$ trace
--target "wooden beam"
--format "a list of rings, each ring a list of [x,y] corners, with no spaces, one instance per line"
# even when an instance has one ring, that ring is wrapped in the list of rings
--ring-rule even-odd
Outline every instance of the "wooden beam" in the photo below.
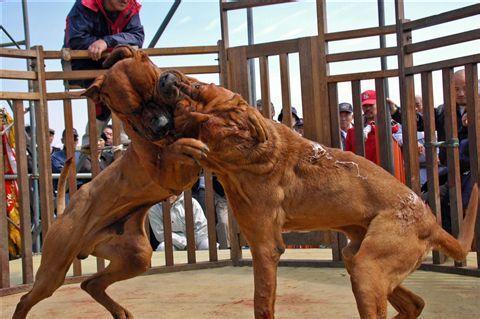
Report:
[[[4,159],[3,143],[3,139],[0,135],[0,181],[1,185],[0,190],[0,288],[6,288],[10,287],[10,280],[9,257],[9,239],[8,230],[7,209],[5,184]]]
[[[377,127],[377,133],[379,152],[379,162],[380,166],[393,175],[395,174],[392,143],[393,143],[392,139],[391,120],[390,113],[387,109],[384,82],[380,77],[375,80],[376,97],[377,117],[376,121]]]
[[[216,220],[215,199],[215,195],[213,187],[212,174],[210,171],[204,170],[205,190],[205,202],[206,210],[205,214],[207,219],[208,237],[209,247],[209,261],[218,261],[217,248]]]
[[[480,54],[471,55],[457,58],[456,58],[424,64],[405,68],[405,74],[408,75],[416,74],[424,72],[439,70],[446,68],[452,68],[469,64],[480,63]]]
[[[413,53],[443,47],[475,40],[480,39],[480,28],[477,29],[450,35],[428,40],[406,45],[405,50],[406,53]]]
[[[290,79],[288,54],[280,54],[279,58],[280,62],[280,76],[281,84],[282,106],[282,123],[286,125],[287,127],[291,128],[294,123],[293,123],[291,104]]]
[[[287,40],[264,43],[245,46],[246,50],[247,58],[255,58],[263,56],[267,56],[283,54],[294,53],[298,52],[298,45],[300,39],[294,39],[290,40]]]
[[[364,37],[379,36],[377,35],[391,34],[395,33],[396,29],[396,25],[387,25],[389,26],[367,28],[352,30],[336,32],[326,33],[325,36],[326,41],[334,41],[351,39]]]
[[[267,55],[259,58],[260,73],[261,91],[262,109],[262,113],[264,117],[271,120],[273,116],[271,108],[270,85],[269,74],[268,59]],[[252,101],[253,105],[256,101]]]
[[[192,198],[192,194],[190,189],[184,191],[184,201],[185,217],[185,221],[187,244],[187,259],[189,264],[196,263],[196,245],[194,223],[194,218]]]
[[[24,50],[14,49],[4,48],[0,48],[0,57],[15,58],[35,58],[37,53],[35,50]]]
[[[166,266],[173,266],[174,264],[173,246],[172,233],[171,208],[170,204],[167,199],[166,201],[162,202],[163,224],[164,232],[165,254],[165,262]]]
[[[352,98],[354,114],[354,123],[358,123],[354,126],[355,138],[355,154],[365,157],[365,149],[363,132],[364,126],[365,120],[364,122],[363,112],[361,104],[361,82],[358,80],[354,80],[351,84],[352,94]]]
[[[330,63],[335,62],[347,61],[352,60],[372,58],[376,58],[378,57],[396,55],[397,51],[397,47],[390,47],[386,48],[382,48],[366,50],[346,52],[342,53],[328,54],[326,57],[326,61]]]
[[[277,4],[292,2],[297,2],[297,0],[241,0],[243,1],[223,2],[221,4],[221,10],[225,11],[242,9],[255,7],[262,6]]]
[[[392,70],[378,71],[365,72],[333,75],[327,77],[327,82],[345,82],[361,80],[366,80],[380,78],[385,78],[394,77],[398,76],[398,72],[397,68]]]
[[[36,80],[37,77],[35,72],[33,71],[27,71],[7,70],[4,69],[0,70],[0,78],[3,79],[7,79],[26,80]]]

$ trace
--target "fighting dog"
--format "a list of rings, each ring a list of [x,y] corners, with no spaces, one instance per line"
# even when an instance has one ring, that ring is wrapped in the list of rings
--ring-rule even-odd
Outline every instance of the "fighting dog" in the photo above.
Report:
[[[209,149],[204,153],[201,148],[191,149],[189,154],[197,159],[201,165],[215,172],[223,186],[234,214],[250,247],[253,260],[255,290],[254,295],[255,318],[273,318],[276,289],[276,275],[278,261],[285,248],[281,234],[283,229],[298,231],[333,230],[345,233],[351,241],[342,252],[361,318],[387,318],[387,300],[398,312],[397,318],[418,318],[424,306],[424,300],[400,284],[408,275],[418,268],[426,254],[432,249],[437,249],[457,260],[465,259],[473,239],[478,203],[478,190],[475,184],[465,217],[461,224],[459,238],[455,239],[438,225],[431,211],[414,192],[380,167],[362,157],[307,140],[285,126],[264,118],[239,95],[215,85],[202,83],[177,72],[169,71],[160,76],[166,96],[176,96],[175,131],[179,134],[202,141]],[[193,142],[188,138],[178,142]]]
[[[113,51],[105,62],[105,66],[112,66],[106,74],[97,78],[92,86],[84,94],[97,101],[102,100],[122,120],[125,130],[131,139],[131,143],[125,154],[75,193],[65,211],[53,224],[44,238],[41,261],[32,290],[22,297],[15,310],[14,319],[25,318],[32,306],[51,295],[64,281],[65,276],[75,257],[82,259],[92,255],[111,261],[107,267],[82,282],[81,287],[118,319],[133,318],[132,314],[109,297],[104,290],[112,283],[139,275],[149,268],[152,251],[144,229],[144,223],[148,209],[153,205],[192,186],[198,177],[200,167],[193,159],[185,155],[184,148],[201,150],[205,145],[196,141],[168,144],[167,132],[172,128],[171,111],[166,113],[162,98],[158,93],[160,71],[143,53],[124,46]]]

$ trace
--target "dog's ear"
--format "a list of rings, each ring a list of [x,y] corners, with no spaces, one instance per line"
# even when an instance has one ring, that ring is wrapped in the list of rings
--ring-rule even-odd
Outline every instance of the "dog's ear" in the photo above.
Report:
[[[106,76],[103,74],[99,76],[95,79],[95,80],[90,86],[90,87],[85,90],[81,95],[81,96],[85,96],[91,99],[96,103],[100,101],[100,99],[99,92],[100,94],[100,89],[104,81]]]
[[[126,45],[120,45],[116,47],[115,47],[102,64],[103,68],[109,68],[119,61],[124,59],[133,57],[135,54],[135,50],[133,47]]]

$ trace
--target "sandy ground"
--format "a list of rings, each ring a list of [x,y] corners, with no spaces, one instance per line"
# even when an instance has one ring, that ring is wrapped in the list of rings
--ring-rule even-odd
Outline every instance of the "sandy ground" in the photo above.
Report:
[[[144,276],[117,283],[108,289],[109,294],[133,313],[138,318],[253,318],[253,282],[252,267],[225,267],[221,268]],[[279,269],[276,309],[277,318],[358,318],[354,298],[351,292],[349,278],[344,269],[283,267]],[[425,299],[427,305],[421,318],[456,318],[469,319],[478,318],[480,311],[480,278],[420,271],[416,271],[404,282],[407,287]],[[111,318],[108,312],[81,290],[78,283],[61,287],[54,295],[35,306],[28,318]],[[10,318],[22,293],[0,298],[1,318]],[[290,252],[290,257],[321,255],[326,253],[315,250],[305,252]],[[181,262],[184,256],[176,253],[176,261]],[[197,253],[198,260],[203,260],[206,255]],[[390,306],[389,313],[390,317],[396,313]],[[222,252],[219,257],[227,257],[227,252]],[[158,263],[163,256],[156,256]]]

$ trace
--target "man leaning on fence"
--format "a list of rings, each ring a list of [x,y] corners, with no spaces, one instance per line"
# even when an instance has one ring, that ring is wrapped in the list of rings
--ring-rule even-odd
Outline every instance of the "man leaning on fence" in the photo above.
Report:
[[[71,65],[71,70],[93,70],[102,68],[102,53],[109,51],[118,45],[128,45],[141,47],[144,40],[144,30],[140,20],[139,13],[141,5],[134,0],[77,0],[66,19],[66,25],[64,43],[64,47],[74,50],[88,50],[90,59],[76,60],[72,60]],[[112,112],[103,104],[96,104],[97,132],[101,132],[108,122]],[[69,85],[78,85],[83,88],[87,87],[92,83],[93,79],[83,80],[69,81]],[[88,145],[88,128],[85,135],[82,140],[82,145]],[[123,143],[127,136],[122,136]]]

